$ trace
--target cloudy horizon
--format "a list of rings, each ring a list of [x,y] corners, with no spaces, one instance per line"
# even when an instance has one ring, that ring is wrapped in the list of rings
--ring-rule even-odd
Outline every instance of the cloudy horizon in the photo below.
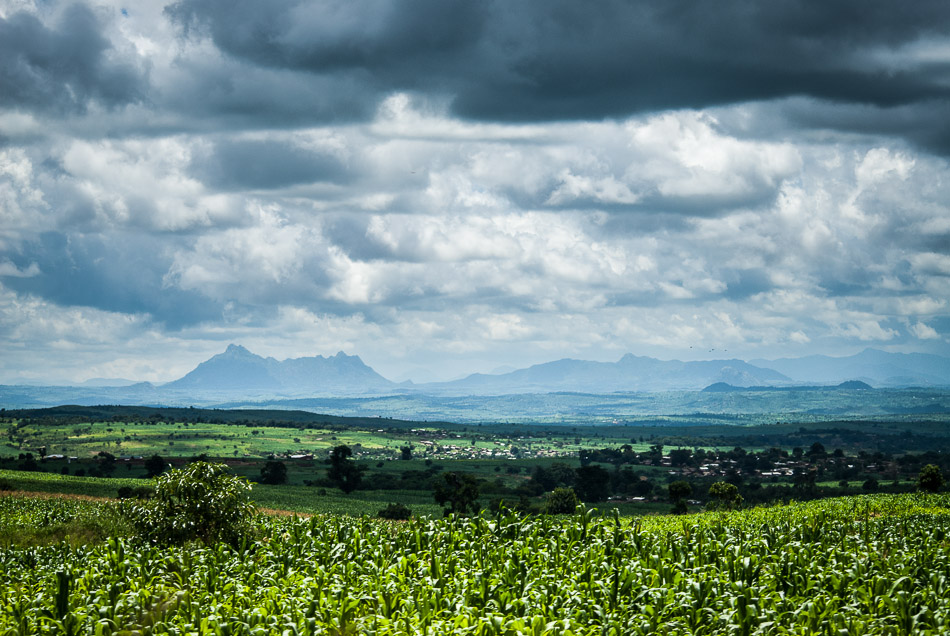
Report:
[[[626,2],[407,0],[137,2],[0,0],[0,382],[77,382],[102,377],[160,382],[176,379],[233,342],[275,359],[347,352],[393,380],[429,381],[570,357],[614,362],[627,352],[666,359],[763,358],[854,354],[866,348],[950,355],[950,117],[950,6],[943,2],[828,1]]]

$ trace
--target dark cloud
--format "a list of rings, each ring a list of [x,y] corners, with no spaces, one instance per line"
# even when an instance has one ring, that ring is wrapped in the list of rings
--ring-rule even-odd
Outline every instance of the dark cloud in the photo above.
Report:
[[[460,0],[411,0],[395,3],[372,0],[332,0],[318,3],[284,0],[265,3],[217,1],[195,2],[186,0],[167,7],[166,13],[188,32],[206,29],[221,50],[264,66],[296,69],[324,73],[364,69],[379,77],[386,75],[401,82],[426,82],[425,76],[432,72],[450,73],[456,70],[483,34],[484,11],[478,4]]]
[[[567,0],[558,1],[469,3],[419,0],[395,4],[365,0],[313,3],[290,0],[263,4],[253,1],[182,0],[167,11],[188,33],[206,32],[223,52],[256,65],[300,71],[323,76],[346,74],[360,78],[370,97],[397,90],[416,90],[452,96],[456,114],[477,119],[524,120],[600,118],[668,108],[701,108],[713,105],[800,95],[886,107],[948,97],[944,68],[888,66],[871,53],[893,51],[926,37],[946,36],[950,4],[927,0],[906,7],[883,1],[841,0],[820,3],[786,0],[766,3],[736,0],[730,2],[608,1],[592,6]]]
[[[738,269],[736,270],[725,270],[720,274],[727,287],[723,295],[731,300],[741,300],[757,294],[769,291],[774,287],[769,277],[768,272],[763,269]]]
[[[20,12],[0,21],[0,105],[57,112],[83,112],[92,100],[108,107],[142,100],[145,92],[144,78],[134,66],[109,58],[111,43],[103,34],[103,26],[88,7],[73,5],[64,10],[55,28],[51,28],[32,15]]]
[[[66,235],[49,231],[23,247],[23,256],[10,255],[11,263],[36,263],[41,273],[32,277],[4,278],[3,284],[12,290],[33,294],[63,306],[81,306],[128,314],[147,313],[170,329],[174,329],[221,317],[222,305],[202,295],[164,286],[162,277],[167,266],[160,246],[154,237],[140,236],[115,236]]]
[[[323,229],[324,235],[334,244],[341,248],[351,258],[367,261],[375,259],[392,259],[394,254],[391,246],[382,245],[379,241],[368,235],[368,218],[363,215],[338,215],[328,219]]]
[[[226,140],[215,143],[209,154],[192,158],[192,170],[194,175],[210,186],[224,190],[273,189],[307,183],[330,182],[340,183],[350,181],[350,171],[337,157],[288,143],[274,140],[247,141],[235,140]]]
[[[822,128],[845,131],[860,134],[883,135],[906,139],[927,150],[942,155],[950,155],[950,126],[946,115],[950,110],[950,98],[932,98],[909,104],[887,107],[868,104],[838,103],[816,103],[812,101],[793,100],[781,107],[780,112],[785,115],[793,127]]]

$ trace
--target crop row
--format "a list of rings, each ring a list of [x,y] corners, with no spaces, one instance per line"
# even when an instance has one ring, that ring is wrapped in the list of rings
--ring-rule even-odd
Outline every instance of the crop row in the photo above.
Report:
[[[162,549],[117,538],[96,545],[0,549],[0,634],[654,634],[934,634],[950,632],[950,499],[946,496],[853,498],[734,513],[632,520],[581,513],[564,518],[500,516],[468,519],[420,519],[400,524],[351,517],[262,518],[258,538],[234,549],[223,545]],[[11,503],[0,515],[13,514]]]

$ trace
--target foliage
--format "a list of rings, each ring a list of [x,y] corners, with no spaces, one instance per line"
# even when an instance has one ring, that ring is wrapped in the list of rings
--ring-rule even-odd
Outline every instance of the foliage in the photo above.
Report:
[[[161,544],[179,544],[195,540],[207,543],[221,541],[234,544],[248,533],[255,509],[246,497],[251,486],[246,480],[229,474],[226,465],[203,462],[194,462],[181,469],[170,470],[155,480],[155,493],[153,499],[146,501],[139,500],[127,502],[126,510],[132,524],[141,536]]]
[[[459,515],[474,514],[478,512],[478,499],[480,492],[477,478],[467,473],[450,472],[441,474],[433,481],[433,494],[436,501],[439,505],[444,507],[444,515],[458,514]]]
[[[130,535],[131,531],[116,503],[71,497],[47,497],[27,496],[16,493],[0,497],[0,546],[38,546],[65,543],[73,545],[102,542],[110,537]]]
[[[287,479],[287,468],[285,464],[278,460],[269,460],[261,467],[259,481],[261,484],[277,485],[286,483]]]
[[[935,493],[944,485],[944,478],[938,466],[932,464],[928,464],[921,469],[918,479],[918,489],[927,492]]]
[[[713,500],[710,504],[710,509],[725,510],[730,510],[735,509],[741,506],[743,499],[735,485],[730,483],[720,481],[713,484],[709,490],[709,495]]]
[[[688,510],[686,499],[692,494],[693,488],[691,484],[684,480],[677,480],[669,484],[668,489],[670,499],[674,504],[671,510],[672,514],[686,514]]]
[[[146,477],[151,478],[156,477],[166,470],[167,466],[166,460],[158,454],[154,454],[144,461],[144,467],[146,470]]]
[[[128,486],[121,486],[117,492],[117,498],[122,499],[136,498],[139,499],[150,499],[154,493],[153,487],[145,486],[132,487]]]
[[[605,469],[600,466],[594,465],[582,466],[576,470],[576,476],[575,489],[581,499],[590,502],[606,500],[610,492],[610,473]]]
[[[546,514],[573,514],[581,502],[577,494],[573,488],[565,487],[556,488],[546,496],[542,510]]]
[[[352,451],[347,445],[338,445],[331,450],[329,459],[330,463],[330,467],[327,472],[328,478],[333,481],[346,495],[359,487],[362,481],[362,471],[352,458]]]
[[[386,507],[380,510],[376,515],[380,518],[394,520],[409,520],[412,516],[412,512],[410,508],[400,503],[389,503]]]
[[[670,499],[675,502],[675,501],[687,498],[692,494],[693,488],[691,484],[684,480],[677,480],[669,484],[668,489]]]
[[[950,625],[950,596],[946,588],[947,540],[950,535],[950,495],[880,496],[876,495],[686,517],[650,517],[631,522],[581,513],[570,516],[416,519],[401,524],[333,516],[261,520],[261,540],[244,553],[225,546],[188,545],[168,548],[114,538],[94,547],[0,548],[0,634],[335,634],[455,634],[614,635],[669,634],[673,636],[727,634],[946,634]]]

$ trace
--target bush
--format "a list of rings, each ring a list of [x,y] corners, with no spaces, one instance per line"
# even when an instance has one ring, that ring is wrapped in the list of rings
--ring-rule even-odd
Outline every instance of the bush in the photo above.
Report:
[[[454,514],[464,515],[471,514],[477,514],[479,509],[478,502],[480,491],[478,481],[472,474],[453,472],[441,474],[433,480],[433,495],[437,503],[444,507],[443,514],[447,516]]]
[[[721,481],[713,484],[709,490],[709,496],[713,499],[708,503],[707,508],[711,510],[730,510],[737,509],[742,506],[743,498],[739,493],[737,487],[733,484]]]
[[[15,489],[11,482],[5,479],[0,479],[0,491],[11,491]]]
[[[919,490],[926,492],[937,492],[943,485],[945,481],[939,467],[933,464],[928,464],[922,468],[919,474],[917,485]]]
[[[410,508],[400,503],[389,503],[386,508],[379,510],[378,515],[379,518],[396,520],[407,520],[411,518],[412,512]]]
[[[222,541],[235,545],[249,532],[255,509],[246,497],[251,485],[246,480],[230,474],[226,465],[198,461],[179,469],[171,470],[156,478],[154,497],[150,500],[127,500],[125,510],[130,521],[141,537],[163,544],[179,544],[196,540],[207,544]]]
[[[121,486],[117,492],[117,497],[120,499],[129,499],[133,498],[140,499],[150,499],[154,493],[153,489],[147,486],[138,486],[134,487],[126,486]]]
[[[278,460],[268,460],[260,470],[260,476],[258,480],[261,484],[278,485],[283,484],[287,482],[287,468],[285,464]]]
[[[551,493],[546,496],[542,509],[545,514],[573,514],[577,506],[581,503],[575,491],[571,488],[556,488]]]

